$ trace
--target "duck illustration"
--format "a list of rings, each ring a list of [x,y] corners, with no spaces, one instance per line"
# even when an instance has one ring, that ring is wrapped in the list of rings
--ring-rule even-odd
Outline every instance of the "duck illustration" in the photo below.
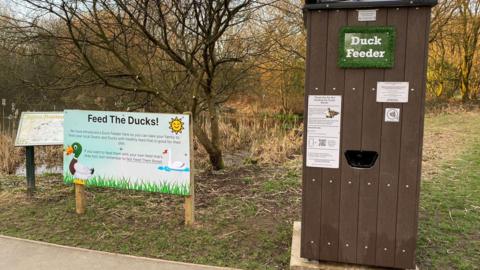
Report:
[[[92,177],[94,173],[94,169],[81,164],[78,162],[78,158],[79,158],[82,152],[82,146],[77,141],[70,146],[67,147],[66,152],[67,155],[73,154],[74,156],[69,165],[69,169],[70,173],[74,176],[74,178],[79,180],[81,181],[77,181],[81,184],[86,182],[85,181]]]
[[[338,115],[339,115],[339,112],[332,110],[329,108],[328,107],[328,111],[326,113],[326,117],[329,118],[333,118]]]

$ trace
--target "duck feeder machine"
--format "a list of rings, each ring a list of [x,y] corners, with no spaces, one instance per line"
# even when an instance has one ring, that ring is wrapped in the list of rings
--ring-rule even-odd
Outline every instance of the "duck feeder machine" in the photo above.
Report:
[[[427,59],[431,8],[437,4],[437,0],[393,0],[387,1],[306,1],[304,10],[307,33],[307,51],[305,97],[305,116],[301,243],[301,257],[312,260],[407,269],[415,269],[415,259],[421,170]]]

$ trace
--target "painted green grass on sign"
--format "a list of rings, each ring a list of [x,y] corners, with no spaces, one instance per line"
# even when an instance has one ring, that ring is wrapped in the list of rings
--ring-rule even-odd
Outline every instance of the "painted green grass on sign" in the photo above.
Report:
[[[185,196],[187,196],[190,194],[189,187],[187,184],[178,185],[172,184],[166,182],[162,182],[159,184],[150,183],[142,180],[133,182],[129,179],[125,178],[118,179],[99,176],[95,176],[86,181],[86,187],[105,187],[119,189],[138,190],[140,191],[153,192]],[[64,172],[64,182],[67,184],[73,184],[75,178],[68,172]]]

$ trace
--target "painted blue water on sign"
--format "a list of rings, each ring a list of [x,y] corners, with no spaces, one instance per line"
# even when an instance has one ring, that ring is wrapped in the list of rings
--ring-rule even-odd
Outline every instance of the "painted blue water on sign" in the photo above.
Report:
[[[189,168],[177,169],[171,168],[167,166],[161,166],[157,168],[161,171],[171,172],[169,171],[182,172],[189,172],[190,170]]]

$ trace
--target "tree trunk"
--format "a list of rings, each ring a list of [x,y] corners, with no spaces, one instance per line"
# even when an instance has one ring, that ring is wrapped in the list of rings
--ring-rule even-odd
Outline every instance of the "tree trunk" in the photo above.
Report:
[[[461,87],[461,92],[462,102],[466,102],[469,100],[470,92],[470,87],[469,80],[470,74],[468,65],[469,64],[465,62],[468,60],[465,56],[464,62],[465,61],[462,66],[460,77],[461,82],[460,89]]]
[[[198,119],[197,108],[197,101],[198,103],[197,95],[202,85],[201,83],[205,74],[202,72],[199,78],[194,92],[193,93],[193,100],[192,109],[194,121],[194,132],[200,143],[208,153],[211,165],[214,170],[220,170],[224,168],[224,165],[222,152],[219,146],[220,141],[219,130],[218,115],[216,111],[215,105],[211,97],[211,86],[209,83],[209,87],[206,92],[208,100],[208,111],[210,118],[210,124],[211,138],[209,138],[207,134],[203,129],[201,125],[195,124]]]
[[[213,144],[211,139],[208,138],[208,136],[202,128],[201,126],[200,126],[196,123],[194,123],[194,132],[200,143],[205,149],[207,151],[213,169],[216,170],[220,170],[224,168],[223,156],[222,153],[221,149],[219,149],[218,145]]]
[[[224,168],[224,164],[222,154],[220,147],[220,136],[219,125],[218,114],[214,98],[213,99],[214,95],[208,97],[208,111],[210,119],[210,124],[211,140],[213,151],[209,152],[210,158],[211,163],[214,170],[220,170]],[[214,91],[209,82],[210,90],[210,94]]]

